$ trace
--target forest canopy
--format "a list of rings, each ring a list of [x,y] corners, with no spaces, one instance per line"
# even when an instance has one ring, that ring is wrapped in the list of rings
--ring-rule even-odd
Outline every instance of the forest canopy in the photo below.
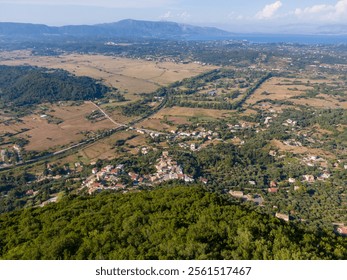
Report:
[[[347,259],[347,240],[332,233],[321,233],[319,236],[306,230],[303,226],[290,225],[271,216],[258,213],[244,205],[233,205],[226,197],[205,191],[200,187],[164,187],[156,190],[122,194],[104,192],[95,196],[75,197],[66,197],[61,202],[40,208],[31,208],[0,215],[0,259],[7,259]]]
[[[0,99],[3,103],[18,106],[32,105],[47,102],[51,102],[73,100],[73,101],[82,100],[88,100],[101,97],[111,89],[88,76],[76,76],[64,70],[58,69],[50,69],[28,66],[0,66]]]

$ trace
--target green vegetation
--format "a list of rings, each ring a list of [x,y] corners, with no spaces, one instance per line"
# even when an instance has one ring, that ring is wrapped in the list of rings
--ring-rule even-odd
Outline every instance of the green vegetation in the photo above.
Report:
[[[68,72],[63,70],[54,70],[28,66],[18,66],[14,67],[8,66],[0,66],[0,101],[8,107],[9,105],[16,106],[27,106],[47,102],[53,102],[65,100],[87,100],[101,97],[111,89],[97,82],[93,79],[88,77],[80,77],[74,76]]]
[[[232,110],[240,108],[244,103],[261,85],[264,82],[273,75],[270,73],[264,74],[263,72],[253,71],[237,71],[224,68],[219,69],[208,72],[189,79],[185,79],[181,82],[177,82],[166,88],[168,92],[170,92],[167,104],[169,106],[177,106],[195,108],[199,108],[225,110]]]
[[[127,194],[114,194],[104,193],[91,197],[67,198],[59,203],[42,208],[21,210],[0,216],[0,254],[2,259],[347,259],[346,240],[327,233],[317,236],[301,227],[296,228],[270,216],[259,214],[245,207],[233,205],[222,197],[205,191],[196,187],[175,187]]]

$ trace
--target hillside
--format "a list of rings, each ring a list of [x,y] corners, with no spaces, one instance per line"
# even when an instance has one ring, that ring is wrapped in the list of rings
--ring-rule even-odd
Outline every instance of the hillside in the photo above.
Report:
[[[48,37],[62,37],[66,36],[73,37],[89,37],[100,38],[104,37],[121,38],[133,38],[182,39],[210,39],[230,36],[230,33],[216,28],[206,27],[201,27],[171,22],[157,22],[126,19],[118,22],[94,25],[71,25],[59,27],[55,27],[39,24],[11,23],[4,22],[0,24],[0,36],[13,37],[39,38]]]
[[[331,234],[322,233],[319,237],[301,228],[289,225],[270,216],[257,213],[241,206],[231,205],[226,199],[196,187],[175,187],[135,193],[121,194],[104,193],[91,197],[65,198],[62,202],[42,208],[32,208],[1,215],[0,220],[0,259],[7,259],[347,259],[346,239],[338,238]]]
[[[86,77],[79,77],[72,75],[68,72],[63,70],[51,70],[43,68],[24,66],[13,67],[7,66],[0,66],[0,100],[1,102],[18,106],[30,105],[47,102],[53,102],[65,100],[84,100],[102,97],[109,89],[92,78]]]

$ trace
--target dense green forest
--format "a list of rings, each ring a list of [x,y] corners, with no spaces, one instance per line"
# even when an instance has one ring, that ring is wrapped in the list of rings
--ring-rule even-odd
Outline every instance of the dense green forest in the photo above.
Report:
[[[59,69],[55,70],[43,68],[27,66],[0,66],[0,100],[7,105],[11,104],[17,106],[32,105],[47,102],[53,102],[67,100],[87,100],[101,97],[110,90],[110,89],[91,78],[82,76],[82,77],[75,76],[66,71]]]
[[[197,187],[166,187],[151,191],[122,194],[103,193],[90,197],[66,197],[59,203],[40,208],[31,208],[0,215],[0,255],[2,259],[347,259],[347,240],[330,233],[322,233],[318,236],[302,227],[293,226],[267,215],[258,213],[244,206],[234,205],[226,199]]]

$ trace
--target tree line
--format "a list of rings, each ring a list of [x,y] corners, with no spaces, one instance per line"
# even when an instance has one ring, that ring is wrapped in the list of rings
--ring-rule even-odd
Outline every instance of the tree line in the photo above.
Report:
[[[31,208],[0,215],[0,259],[169,259],[347,259],[347,240],[325,231],[318,236],[302,227],[290,225],[271,216],[257,213],[244,206],[235,205],[225,197],[207,191],[200,187],[166,187],[155,190],[124,194],[101,193],[94,196],[78,197],[67,197],[60,202],[41,208]]]

